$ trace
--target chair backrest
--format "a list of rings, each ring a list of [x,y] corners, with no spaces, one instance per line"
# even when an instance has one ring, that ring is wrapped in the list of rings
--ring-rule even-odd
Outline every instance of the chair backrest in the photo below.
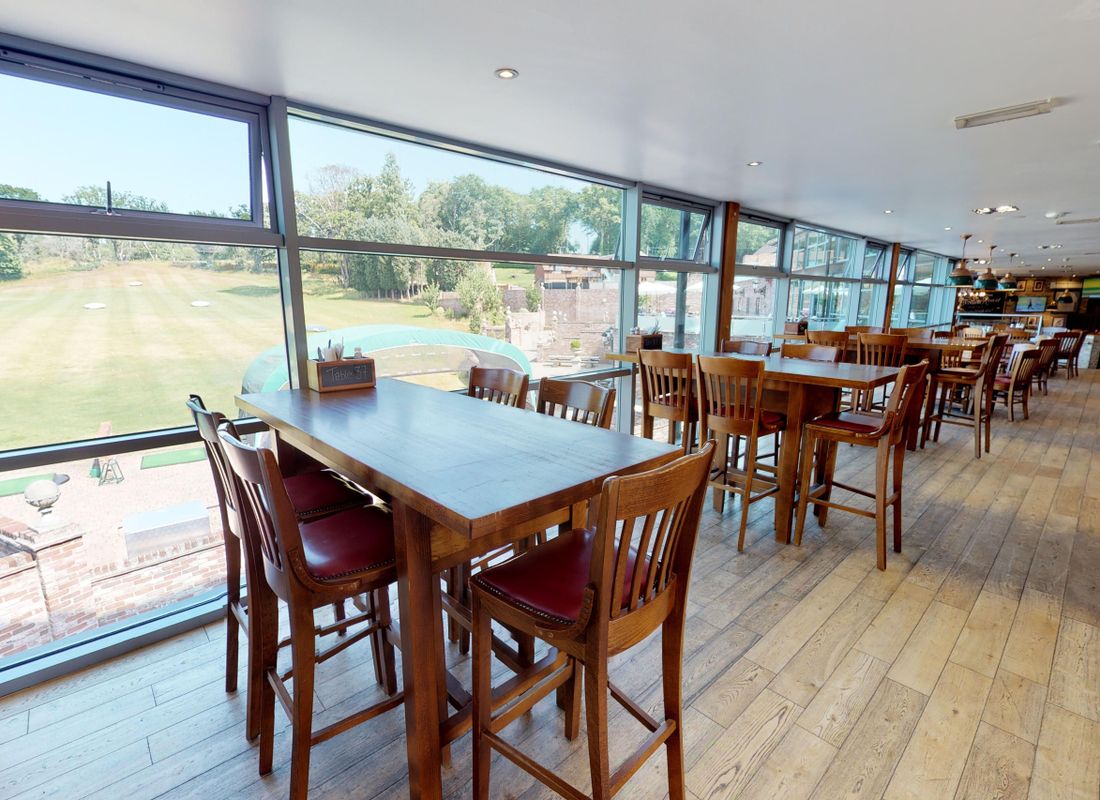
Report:
[[[784,342],[781,347],[781,357],[787,358],[836,363],[840,362],[843,351],[840,347],[809,343],[805,344],[793,342]]]
[[[223,530],[239,537],[242,535],[239,515],[233,494],[230,489],[232,474],[223,452],[217,428],[227,421],[223,414],[207,410],[201,397],[192,393],[186,403],[191,412],[199,434],[202,439],[213,478],[220,509]]]
[[[235,494],[241,517],[243,538],[247,549],[260,554],[267,583],[275,594],[286,602],[290,602],[294,553],[301,554],[302,546],[298,521],[288,496],[274,452],[267,448],[254,448],[242,442],[228,422],[219,427],[219,439],[234,478],[229,489]]]
[[[845,332],[851,335],[856,335],[864,333],[883,333],[883,329],[881,326],[859,325],[852,326],[845,326]]]
[[[536,412],[588,424],[607,429],[611,427],[616,390],[583,381],[572,381],[541,378],[536,403]]]
[[[1030,384],[1035,371],[1040,362],[1041,354],[1039,348],[1034,347],[1016,353],[1010,374],[1012,386],[1018,389],[1026,389]]]
[[[1076,342],[1072,354],[1075,358],[1079,356],[1083,348],[1084,341],[1086,337],[1086,331],[1082,330],[1073,331],[1077,334]]]
[[[893,327],[889,330],[891,334],[900,335],[910,338],[915,338],[928,339],[932,338],[933,331],[931,328],[919,327]]]
[[[1050,338],[1045,338],[1039,341],[1038,345],[1040,352],[1039,361],[1037,368],[1041,374],[1049,370],[1050,366],[1054,359],[1059,347],[1059,343],[1056,339]]]
[[[752,355],[770,355],[772,348],[771,342],[760,341],[749,339],[726,339],[722,341],[720,351],[726,353],[732,353]]]
[[[985,339],[989,336],[984,328],[971,326],[963,328],[962,335],[965,338],[978,338]]]
[[[672,613],[684,613],[693,554],[701,517],[702,503],[715,448],[714,441],[708,441],[697,453],[681,457],[669,465],[635,475],[611,477],[604,482],[601,492],[589,581],[595,588],[595,599],[591,621],[603,630],[635,612],[651,608],[656,612],[643,629],[636,625],[617,626],[613,637],[640,640]],[[628,582],[627,567],[631,561],[635,565]],[[671,588],[676,594],[665,598]]]
[[[992,376],[999,367],[1004,348],[1008,339],[1008,335],[1003,333],[990,335],[983,351],[979,365],[978,372],[979,377],[988,373]]]
[[[693,359],[691,353],[675,353],[659,350],[640,350],[639,354],[642,390],[644,404],[653,404],[680,409],[691,406],[692,398]]]
[[[944,331],[939,330],[933,331],[932,338],[935,339],[948,339],[953,338],[954,335],[952,331]]]
[[[521,408],[526,406],[529,381],[528,375],[522,371],[505,368],[493,368],[471,367],[467,395],[473,397],[500,404]]]
[[[1008,371],[1011,375],[1015,367],[1016,362],[1021,354],[1032,349],[1038,349],[1035,344],[1028,342],[1018,342],[1012,344],[1008,360]]]
[[[901,335],[860,333],[858,339],[857,363],[876,366],[897,367],[903,363],[908,341],[908,337]]]
[[[847,331],[813,330],[807,331],[807,342],[810,344],[822,345],[839,348],[842,350],[847,348],[849,341],[849,335]]]
[[[884,417],[884,424],[890,426],[890,441],[896,444],[904,437],[906,421],[909,417],[910,407],[917,397],[923,395],[929,362],[925,359],[917,363],[901,367],[887,402]]]
[[[1067,356],[1072,355],[1077,339],[1077,331],[1063,331],[1054,334],[1054,338],[1058,344],[1058,356]]]
[[[762,401],[765,364],[762,360],[700,356],[696,359],[696,379],[700,425],[706,430],[738,435],[757,435]]]

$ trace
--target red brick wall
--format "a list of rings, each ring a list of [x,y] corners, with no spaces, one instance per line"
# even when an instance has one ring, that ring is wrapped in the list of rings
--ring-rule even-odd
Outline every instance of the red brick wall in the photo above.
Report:
[[[26,649],[48,643],[52,639],[49,621],[38,572],[33,558],[29,553],[17,552],[0,558],[0,658]]]

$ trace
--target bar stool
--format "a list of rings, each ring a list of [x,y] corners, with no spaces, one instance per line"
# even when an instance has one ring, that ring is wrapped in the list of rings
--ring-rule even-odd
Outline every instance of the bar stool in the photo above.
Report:
[[[993,398],[995,403],[998,396],[1002,396],[1009,414],[1010,421],[1015,421],[1014,410],[1016,405],[1021,405],[1025,420],[1029,418],[1028,404],[1033,375],[1039,363],[1041,354],[1037,345],[1015,345],[1026,348],[1013,354],[1007,374],[995,376],[992,387]]]
[[[694,400],[692,355],[688,353],[675,353],[658,350],[639,350],[642,381],[642,436],[653,439],[654,420],[658,418],[668,420],[668,443],[675,443],[675,427],[678,422],[682,427],[682,447],[685,453],[689,452],[694,438],[694,429],[698,419],[698,410]]]
[[[1065,362],[1067,378],[1072,378],[1078,375],[1077,363],[1086,333],[1082,330],[1070,330],[1055,333],[1054,338],[1058,343],[1058,348],[1053,360],[1050,371],[1051,376],[1056,374],[1060,362]]]
[[[246,718],[246,736],[250,741],[259,735],[259,674],[260,644],[258,638],[251,635],[247,601],[241,598],[241,563],[243,532],[239,508],[230,489],[231,473],[225,458],[217,428],[225,423],[236,437],[236,428],[220,413],[207,410],[200,396],[192,394],[187,402],[205,449],[214,482],[221,520],[226,567],[226,692],[235,692],[237,688],[239,632],[243,631],[248,639],[248,690]],[[333,472],[318,470],[285,477],[286,493],[298,519],[306,521],[370,504],[371,498],[354,489]],[[246,548],[244,550],[245,584],[249,593],[262,577],[259,556]],[[334,606],[334,615],[338,621],[344,617],[343,602]]]
[[[1044,396],[1048,394],[1048,379],[1059,344],[1057,340],[1052,338],[1047,338],[1039,341],[1038,345],[1040,352],[1039,361],[1033,374],[1033,379],[1037,388],[1042,390]]]
[[[402,704],[404,694],[396,691],[394,642],[387,587],[397,581],[392,516],[379,506],[365,506],[302,523],[295,514],[273,451],[242,444],[226,423],[218,430],[225,456],[234,477],[229,485],[241,514],[246,547],[262,554],[262,579],[250,586],[252,623],[261,645],[259,774],[272,772],[276,697],[281,702],[292,725],[290,800],[307,798],[311,747]],[[355,643],[369,636],[377,670],[390,697],[316,731],[312,731],[315,667]],[[315,609],[366,594],[374,600],[362,614],[321,628],[316,627]],[[277,663],[279,645],[278,599],[288,604],[292,669],[280,674]],[[317,638],[340,632],[360,623],[367,625],[320,653],[316,649]],[[293,679],[291,690],[285,683]]]
[[[784,342],[781,347],[781,357],[830,363],[839,363],[842,357],[843,351],[840,347],[820,344],[805,344],[793,342]]]
[[[602,487],[596,530],[574,530],[500,566],[487,569],[473,578],[473,796],[479,800],[490,798],[491,750],[496,750],[550,788],[568,798],[585,798],[585,794],[501,737],[505,727],[559,686],[568,698],[564,734],[571,740],[577,735],[582,673],[593,796],[599,800],[612,797],[663,743],[666,749],[670,796],[683,798],[682,661],[688,586],[707,477],[714,451],[714,442],[708,442],[697,452],[661,468],[636,475],[607,478]],[[608,680],[608,659],[631,648],[661,628],[664,709],[659,722]],[[559,658],[520,683],[514,679],[494,693],[491,683],[491,622],[495,620],[525,631],[558,649]],[[608,749],[608,693],[651,733],[628,760],[612,773]]]
[[[714,506],[719,513],[723,510],[725,494],[731,492],[739,494],[741,499],[741,514],[737,549],[743,551],[749,508],[751,504],[778,492],[778,483],[773,476],[757,474],[757,452],[759,436],[777,434],[785,428],[785,416],[762,408],[765,363],[760,360],[699,356],[696,365],[696,381],[698,388],[698,416],[702,437],[706,439],[716,435],[718,443],[714,468],[708,485],[714,489]],[[738,469],[739,441],[745,437],[745,470]],[[754,481],[769,487],[765,491],[753,494]],[[730,436],[734,443],[734,457],[730,456]]]
[[[720,351],[724,353],[734,353],[748,355],[758,355],[769,356],[772,350],[772,343],[748,339],[726,339],[721,342]]]
[[[595,426],[609,430],[612,421],[616,393],[614,389],[602,387],[590,382],[542,378],[539,382],[539,388],[536,403],[536,412]]]
[[[908,336],[890,334],[860,333],[857,338],[857,356],[856,363],[882,367],[900,367],[904,362],[908,341]],[[867,410],[883,406],[874,399],[874,389],[853,398],[853,408]]]
[[[985,431],[984,452],[990,451],[992,399],[992,381],[1008,338],[1006,334],[995,334],[989,338],[983,350],[977,367],[942,368],[932,375],[930,389],[930,403],[939,404],[935,414],[926,417],[921,439],[927,441],[931,430],[931,439],[937,443],[942,423],[974,427],[975,458],[980,458],[982,450],[982,427]],[[950,405],[957,403],[972,410],[967,414],[951,413]]]
[[[806,335],[808,344],[822,345],[839,348],[842,353],[846,351],[850,338],[848,331],[814,330],[808,330]]]
[[[811,475],[815,466],[812,458],[803,457],[800,470],[800,485],[794,544],[801,545],[808,505],[812,503],[822,508],[818,523],[823,526],[826,520],[825,509],[834,508],[876,519],[877,569],[886,570],[886,509],[893,505],[893,545],[895,552],[900,552],[902,544],[902,478],[906,446],[905,423],[910,403],[924,383],[928,362],[922,360],[919,364],[901,367],[883,413],[855,412],[836,412],[819,417],[803,427],[803,453],[808,454],[817,452],[819,444],[824,446],[826,453],[823,485],[811,488]],[[838,443],[876,447],[875,489],[874,493],[833,480]],[[875,500],[875,510],[871,511],[838,503],[828,499],[834,486]],[[891,449],[893,479],[892,492],[887,493],[891,467]]]
[[[522,408],[526,406],[529,381],[528,375],[524,372],[505,368],[493,368],[471,367],[467,392],[468,396],[514,407]]]

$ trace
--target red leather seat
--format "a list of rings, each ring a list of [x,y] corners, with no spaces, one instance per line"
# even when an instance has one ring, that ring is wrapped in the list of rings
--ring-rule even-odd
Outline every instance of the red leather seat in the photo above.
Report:
[[[337,477],[334,473],[326,471],[315,471],[283,478],[287,493],[297,516],[304,520],[370,503],[370,498],[353,489]]]
[[[311,576],[320,581],[335,581],[353,574],[382,567],[395,561],[392,515],[378,506],[370,505],[347,510],[300,524],[300,530],[306,567]]]
[[[883,416],[859,412],[840,412],[823,416],[813,420],[812,425],[846,431],[859,435],[870,435],[880,430],[883,424]]]
[[[551,623],[567,626],[573,624],[579,617],[585,588],[588,584],[595,534],[591,529],[570,531],[518,557],[480,572],[470,581],[493,595]],[[628,560],[623,588],[622,607],[628,607],[630,598],[630,587],[634,573],[636,553],[631,549]]]

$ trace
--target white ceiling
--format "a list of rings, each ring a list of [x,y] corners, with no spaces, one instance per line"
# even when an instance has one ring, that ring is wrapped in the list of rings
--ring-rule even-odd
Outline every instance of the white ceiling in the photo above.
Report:
[[[186,2],[35,0],[0,0],[0,30],[541,157],[883,239],[957,255],[962,231],[986,241],[1016,252],[1034,268],[1069,257],[1071,272],[1100,269],[1100,225],[1056,226],[1043,212],[1069,212],[1070,218],[1100,216],[1100,0],[934,0],[901,4],[865,0],[738,2],[639,0],[547,0],[536,2],[413,0],[192,0]],[[954,116],[1051,97],[1062,101],[1050,115],[970,130],[955,130]],[[1017,214],[980,219],[970,209],[1001,204],[1019,205]],[[507,64],[522,73],[514,82],[496,80],[492,70]],[[1049,242],[1065,245],[1051,254],[1036,248]]]

